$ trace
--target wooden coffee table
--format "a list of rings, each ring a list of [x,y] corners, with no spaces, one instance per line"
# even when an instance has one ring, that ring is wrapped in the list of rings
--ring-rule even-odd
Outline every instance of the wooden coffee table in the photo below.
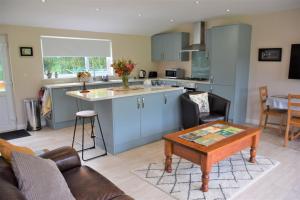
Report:
[[[255,163],[256,151],[257,146],[259,141],[261,130],[260,128],[253,128],[220,121],[209,123],[174,133],[168,134],[163,137],[165,141],[165,154],[166,158],[165,163],[165,168],[166,172],[171,173],[172,169],[171,165],[172,163],[172,154],[179,156],[196,164],[200,165],[202,173],[202,182],[201,191],[207,192],[208,190],[209,174],[212,168],[212,165],[248,147],[251,147],[250,152],[250,157],[249,162]],[[178,137],[178,136],[200,129],[210,126],[215,124],[226,124],[237,128],[244,129],[244,131],[232,136],[223,139],[215,143],[208,146],[201,145]]]

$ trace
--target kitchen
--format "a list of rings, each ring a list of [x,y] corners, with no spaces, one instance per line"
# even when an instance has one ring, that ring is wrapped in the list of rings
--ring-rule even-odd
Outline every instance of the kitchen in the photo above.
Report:
[[[246,119],[247,93],[250,48],[251,26],[242,24],[222,26],[205,29],[205,22],[199,22],[194,24],[194,38],[192,44],[189,46],[189,33],[183,32],[173,32],[153,35],[151,39],[151,44],[152,60],[154,65],[159,65],[171,62],[179,64],[191,61],[191,74],[186,73],[184,69],[177,67],[164,66],[162,70],[145,72],[142,68],[137,73],[138,78],[135,77],[128,82],[134,87],[142,85],[146,88],[152,87],[163,88],[168,91],[178,88],[179,93],[173,97],[177,105],[174,107],[176,122],[180,123],[180,104],[179,95],[183,92],[182,88],[191,91],[201,91],[212,92],[232,101],[229,120],[238,123],[244,123]],[[96,100],[85,99],[77,92],[76,102],[73,95],[65,95],[81,89],[81,83],[62,83],[58,84],[48,84],[43,86],[48,90],[52,100],[52,110],[51,115],[46,115],[46,125],[53,128],[62,128],[74,125],[74,113],[79,110],[96,109],[102,114],[101,103],[90,103]],[[108,90],[105,88],[117,87],[121,86],[121,80],[110,80],[105,76],[102,81],[87,82],[87,88],[93,92],[97,90]],[[115,153],[137,145],[141,145],[160,138],[167,130],[151,131],[157,135],[151,139],[138,142],[134,144],[124,144],[123,148],[117,149],[114,145],[114,141],[109,142],[109,152]],[[114,131],[112,125],[108,125],[107,132],[112,134]],[[173,125],[169,131],[179,130],[180,126]],[[108,116],[112,116],[113,110],[106,111]],[[150,118],[155,119],[162,118],[153,114]],[[151,104],[151,108],[161,108],[157,105]],[[142,91],[134,96],[140,96],[144,94]],[[104,116],[107,125],[113,119],[107,120]],[[163,102],[163,97],[159,96],[159,101]],[[113,100],[105,106],[113,105]],[[231,47],[231,51],[226,50]],[[227,36],[227,40],[223,39]],[[236,104],[233,102],[241,102]]]

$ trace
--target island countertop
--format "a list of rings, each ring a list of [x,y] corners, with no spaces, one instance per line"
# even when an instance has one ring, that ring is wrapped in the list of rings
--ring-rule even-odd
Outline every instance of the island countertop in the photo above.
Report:
[[[149,87],[141,86],[131,86],[131,90],[124,90],[120,87],[94,89],[88,90],[91,92],[85,93],[80,93],[80,91],[70,91],[66,92],[66,95],[88,101],[98,101],[110,99],[119,98],[130,96],[134,96],[148,94],[162,92],[174,91],[179,90],[184,90],[184,87],[159,86]]]

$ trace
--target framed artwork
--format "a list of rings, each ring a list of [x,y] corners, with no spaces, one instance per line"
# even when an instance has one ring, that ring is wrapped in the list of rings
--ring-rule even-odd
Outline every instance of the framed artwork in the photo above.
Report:
[[[20,55],[23,56],[33,56],[33,48],[31,47],[20,47]]]
[[[258,60],[261,61],[275,61],[280,62],[282,58],[282,48],[260,48],[259,51],[258,56]]]

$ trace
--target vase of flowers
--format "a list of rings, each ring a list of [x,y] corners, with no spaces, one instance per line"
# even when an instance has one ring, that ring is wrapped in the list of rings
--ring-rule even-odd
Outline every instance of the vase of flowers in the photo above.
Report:
[[[117,59],[119,60],[115,60],[111,66],[114,70],[115,73],[120,77],[121,77],[123,85],[123,88],[127,89],[128,87],[129,89],[128,77],[132,71],[134,69],[135,65],[129,58],[129,60],[123,59]]]

